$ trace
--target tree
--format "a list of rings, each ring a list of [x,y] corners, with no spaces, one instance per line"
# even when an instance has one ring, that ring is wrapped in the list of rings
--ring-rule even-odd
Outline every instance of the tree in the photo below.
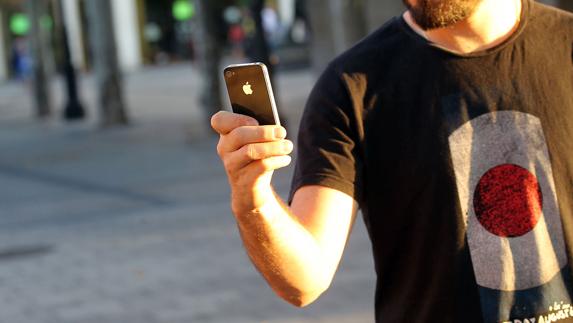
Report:
[[[200,102],[208,119],[215,113],[221,109],[222,105],[220,90],[221,85],[220,78],[220,64],[222,56],[222,18],[222,1],[208,0],[193,0],[197,9],[198,29],[199,27],[197,46],[201,71],[203,82],[203,89],[200,96]]]
[[[312,56],[314,69],[318,74],[325,68],[327,63],[338,54],[347,49],[362,38],[368,33],[378,28],[385,22],[392,17],[400,14],[404,9],[403,5],[398,1],[362,0],[314,0],[306,2],[311,26],[312,40]]]
[[[104,127],[109,126],[127,124],[128,119],[123,97],[122,78],[118,63],[117,52],[110,0],[91,0],[86,2],[88,25],[93,56],[96,79],[98,90],[98,103],[100,107],[101,115],[101,123]]]
[[[48,8],[48,2],[41,0],[27,0],[26,7],[31,23],[30,36],[31,52],[33,63],[33,93],[36,115],[41,118],[47,118],[51,113],[51,97],[49,87],[49,77],[48,68],[50,56],[50,32],[48,26],[44,23],[47,16]]]
[[[265,0],[250,0],[250,10],[252,14],[253,20],[255,24],[255,32],[253,36],[250,53],[250,58],[252,61],[256,61],[264,63],[268,68],[271,79],[273,79],[274,65],[271,61],[270,57],[271,55],[269,46],[268,41],[266,37],[262,19],[262,12],[265,6]]]
[[[364,14],[364,5],[362,0],[314,0],[307,2],[307,10],[311,24],[312,38],[312,59],[315,72],[320,73],[326,66],[329,61],[342,51],[361,38],[366,34],[366,28]]]

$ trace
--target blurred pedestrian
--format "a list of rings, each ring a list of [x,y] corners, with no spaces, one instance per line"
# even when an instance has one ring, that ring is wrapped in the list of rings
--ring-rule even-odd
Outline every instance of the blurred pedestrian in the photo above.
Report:
[[[241,25],[242,24],[232,24],[228,30],[228,40],[231,45],[232,49],[232,54],[234,57],[241,58],[244,56],[243,45],[245,38],[245,34]]]
[[[32,59],[30,55],[29,50],[28,42],[26,38],[19,37],[15,38],[12,44],[11,59],[11,68],[16,79],[21,81],[25,81],[29,79],[31,75],[32,69]]]
[[[232,192],[231,205],[250,258],[275,292],[287,301],[299,307],[313,302],[331,283],[359,207],[362,211],[372,243],[377,280],[375,306],[376,322],[569,322],[572,308],[573,177],[573,15],[529,0],[405,0],[408,11],[393,19],[329,64],[310,95],[299,130],[297,162],[288,207],[274,192],[270,184],[273,170],[289,165],[293,144],[285,138],[285,130],[277,126],[258,126],[252,118],[221,111],[212,117],[213,128],[221,135],[217,150],[226,168]]]
[[[268,4],[265,4],[264,8],[261,10],[262,26],[269,44],[271,48],[275,47],[278,41],[279,33],[281,29],[280,21],[278,15],[276,11],[273,7]]]

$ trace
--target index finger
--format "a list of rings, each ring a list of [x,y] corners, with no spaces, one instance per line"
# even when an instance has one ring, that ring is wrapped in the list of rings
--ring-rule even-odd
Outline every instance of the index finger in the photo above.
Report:
[[[254,118],[244,115],[230,112],[226,111],[220,111],[212,116],[211,121],[211,125],[214,130],[218,133],[222,135],[226,135],[227,134],[236,128],[243,126],[255,126],[259,124]]]

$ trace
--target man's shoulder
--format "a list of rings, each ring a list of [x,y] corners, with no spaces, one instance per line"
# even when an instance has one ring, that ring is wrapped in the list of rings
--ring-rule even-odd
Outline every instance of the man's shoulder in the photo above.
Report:
[[[407,36],[403,29],[402,22],[400,17],[394,17],[338,56],[329,64],[329,67],[339,72],[372,72],[374,67],[379,65],[385,58],[394,53],[403,51],[400,49],[404,46],[404,41]]]
[[[573,37],[573,13],[551,6],[537,2],[533,2],[530,19],[532,23],[539,25],[547,32],[565,32]]]

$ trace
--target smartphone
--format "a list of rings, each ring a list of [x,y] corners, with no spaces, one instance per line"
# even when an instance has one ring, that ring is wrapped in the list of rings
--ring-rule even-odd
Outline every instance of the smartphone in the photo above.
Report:
[[[257,62],[254,63],[230,65],[224,69],[224,77],[233,112],[250,116],[256,119],[260,125],[280,125],[280,122],[267,68],[263,63]]]

